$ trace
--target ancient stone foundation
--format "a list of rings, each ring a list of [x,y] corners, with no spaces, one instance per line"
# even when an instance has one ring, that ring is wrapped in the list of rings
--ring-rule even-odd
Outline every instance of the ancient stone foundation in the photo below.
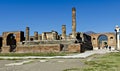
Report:
[[[45,52],[43,53],[49,52],[76,52],[80,53],[81,49],[81,44],[71,44],[66,46],[68,47],[66,47],[62,44],[42,44],[40,45],[30,45],[32,46],[27,45],[21,46],[17,46],[16,49],[15,53],[38,53],[43,52],[41,53]],[[9,51],[10,47],[8,46],[4,47],[2,47],[2,53],[9,53]],[[65,50],[66,51],[64,51],[64,50]]]
[[[68,51],[69,52],[79,52],[77,53],[81,52],[81,44],[72,44],[68,45],[68,49],[67,47]]]

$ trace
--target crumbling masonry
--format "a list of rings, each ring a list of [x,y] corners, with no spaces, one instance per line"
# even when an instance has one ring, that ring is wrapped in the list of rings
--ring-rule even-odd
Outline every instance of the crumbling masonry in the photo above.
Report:
[[[84,33],[80,32],[76,32],[76,9],[74,8],[72,8],[72,30],[71,34],[67,35],[66,34],[66,25],[62,25],[62,35],[59,35],[57,31],[52,30],[51,32],[44,32],[40,34],[39,35],[37,31],[34,32],[34,36],[30,36],[29,33],[30,33],[30,29],[31,28],[27,27],[26,26],[25,35],[24,37],[24,33],[23,31],[7,32],[3,32],[2,36],[0,38],[0,48],[2,53],[8,53],[10,49],[10,44],[9,44],[11,41],[11,37],[13,37],[14,36],[16,41],[16,45],[17,45],[15,49],[15,52],[18,53],[28,53],[32,52],[30,53],[45,52],[80,52],[78,53],[83,52],[86,50],[91,50],[94,48],[92,47],[97,47],[97,43],[97,39],[99,35],[95,34],[88,35]],[[112,39],[110,40],[115,39],[114,33],[112,36],[110,33],[111,37],[110,37]],[[109,34],[107,36],[109,37]],[[96,43],[92,43],[95,42],[96,42]],[[113,46],[115,46],[114,44]]]

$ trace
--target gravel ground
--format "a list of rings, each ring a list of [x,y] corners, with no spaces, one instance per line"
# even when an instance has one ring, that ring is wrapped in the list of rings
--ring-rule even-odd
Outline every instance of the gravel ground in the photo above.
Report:
[[[15,65],[9,66],[5,66],[5,64],[15,63],[18,62],[23,62],[20,60],[16,60],[18,61],[14,60],[0,60],[0,71],[62,71],[66,69],[73,68],[81,67],[85,65],[79,60],[81,59],[36,59],[34,60],[33,61],[33,62],[26,63],[22,65]]]

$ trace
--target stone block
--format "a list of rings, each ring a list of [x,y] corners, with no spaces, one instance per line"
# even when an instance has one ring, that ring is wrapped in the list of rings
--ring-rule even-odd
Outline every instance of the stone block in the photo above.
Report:
[[[81,49],[81,44],[71,44],[69,45],[68,46],[68,52],[76,52],[80,53]]]

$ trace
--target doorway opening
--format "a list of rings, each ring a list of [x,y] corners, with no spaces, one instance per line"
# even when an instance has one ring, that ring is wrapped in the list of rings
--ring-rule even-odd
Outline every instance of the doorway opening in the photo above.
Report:
[[[108,37],[105,35],[100,35],[98,38],[98,47],[99,49],[104,48],[108,46]]]

